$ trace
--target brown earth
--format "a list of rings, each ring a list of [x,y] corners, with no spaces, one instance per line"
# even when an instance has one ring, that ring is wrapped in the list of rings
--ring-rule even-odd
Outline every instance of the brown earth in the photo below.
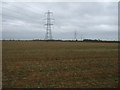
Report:
[[[2,82],[3,88],[114,88],[118,87],[118,43],[95,43],[75,42],[56,42],[24,41],[4,41],[2,45],[3,45],[2,49],[3,49],[2,53],[3,73],[3,80]]]

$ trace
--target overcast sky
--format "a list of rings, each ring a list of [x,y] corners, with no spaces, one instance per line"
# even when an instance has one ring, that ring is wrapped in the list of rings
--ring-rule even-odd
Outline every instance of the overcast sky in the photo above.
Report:
[[[77,38],[81,40],[82,39],[93,39],[112,40],[118,40],[118,3],[116,2],[81,2],[77,3],[59,2],[60,3],[52,2],[47,2],[43,3],[39,2],[13,2],[4,2],[2,5],[2,17],[3,35],[3,39],[44,39],[45,37],[46,30],[44,25],[45,23],[45,12],[47,12],[49,10],[53,12],[52,18],[56,19],[53,21],[54,25],[52,28],[52,33],[53,39],[74,39],[74,33],[76,30],[77,34]]]

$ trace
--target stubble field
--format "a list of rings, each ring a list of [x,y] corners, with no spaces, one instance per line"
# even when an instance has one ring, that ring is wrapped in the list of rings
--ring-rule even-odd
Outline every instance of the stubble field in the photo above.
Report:
[[[90,43],[82,42],[54,42],[34,41],[4,41],[2,44],[2,54],[3,74],[3,78],[2,82],[3,88],[113,88],[118,87],[118,43],[96,43],[88,42]]]

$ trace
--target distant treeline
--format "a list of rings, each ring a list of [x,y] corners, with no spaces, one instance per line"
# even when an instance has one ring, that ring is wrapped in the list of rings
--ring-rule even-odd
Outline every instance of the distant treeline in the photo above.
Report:
[[[116,42],[120,42],[120,41],[105,41],[101,40],[97,39],[99,40],[95,39],[94,40],[90,39],[84,39],[83,42],[111,42],[109,43]]]
[[[99,40],[96,39],[92,40],[94,39],[89,39],[77,40],[43,40],[36,39],[32,40],[1,40],[4,41],[48,41],[46,42],[51,41],[55,41],[68,42],[110,42],[111,43],[120,42],[120,41],[107,41],[101,40],[97,39]]]

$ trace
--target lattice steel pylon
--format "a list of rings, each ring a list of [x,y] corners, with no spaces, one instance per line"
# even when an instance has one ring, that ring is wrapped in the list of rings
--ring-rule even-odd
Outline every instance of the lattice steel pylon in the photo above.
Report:
[[[51,18],[51,14],[54,14],[48,10],[49,11],[45,13],[46,15],[46,25],[45,23],[46,29],[45,40],[53,40],[52,35],[51,26],[53,25],[52,22],[53,19]]]
[[[74,38],[76,42],[77,40],[77,32],[75,30],[74,34]]]

